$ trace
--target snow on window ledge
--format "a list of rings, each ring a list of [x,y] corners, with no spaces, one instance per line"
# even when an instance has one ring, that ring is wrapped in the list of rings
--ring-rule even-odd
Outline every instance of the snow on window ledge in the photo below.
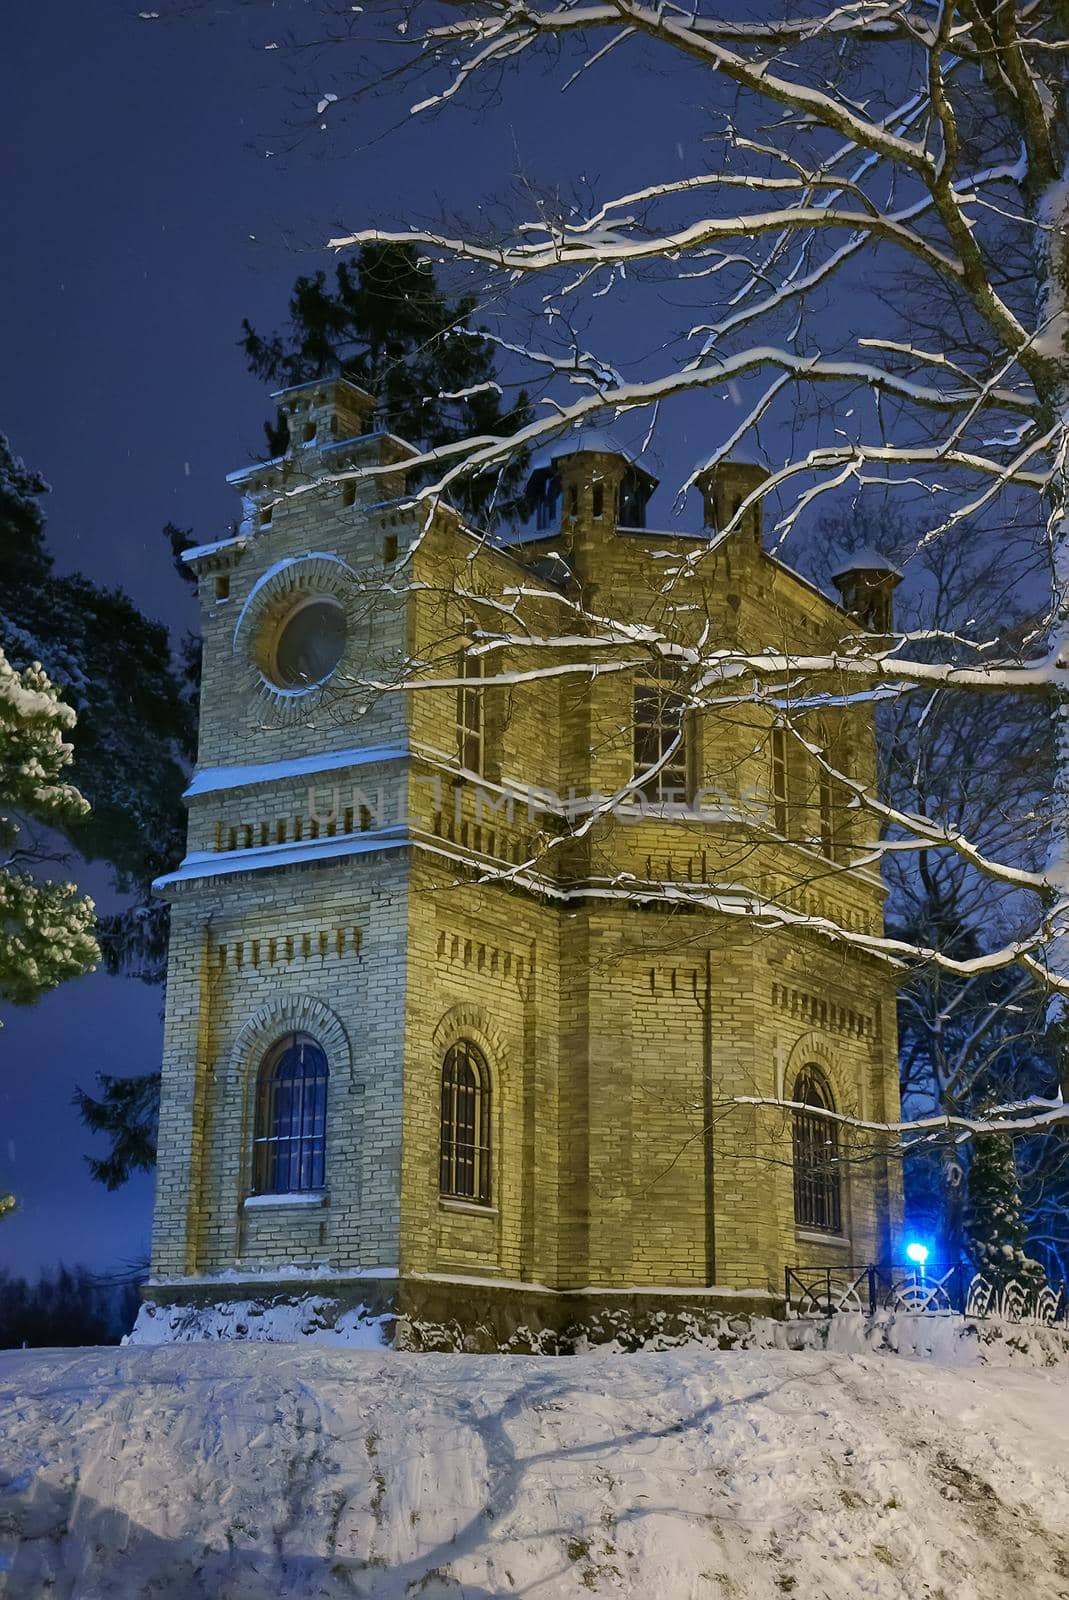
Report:
[[[322,1207],[329,1203],[329,1191],[296,1192],[247,1195],[244,1201],[244,1208],[313,1207]]]
[[[498,1213],[497,1207],[473,1201],[446,1197],[439,1197],[439,1208],[443,1210],[465,1213],[486,1217],[495,1217]]]
[[[838,1234],[816,1230],[798,1228],[796,1232],[796,1240],[802,1242],[833,1246],[834,1247],[850,1248],[851,1242],[848,1237]]]

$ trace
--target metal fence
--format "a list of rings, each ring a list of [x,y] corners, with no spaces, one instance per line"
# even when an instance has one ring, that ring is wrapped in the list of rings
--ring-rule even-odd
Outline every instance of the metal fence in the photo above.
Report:
[[[998,1286],[974,1270],[970,1264],[961,1262],[928,1271],[908,1270],[876,1265],[795,1266],[785,1269],[785,1292],[788,1314],[797,1317],[824,1317],[845,1311],[872,1314],[882,1310],[931,1315],[960,1314],[977,1318],[998,1318],[1017,1323],[1069,1327],[1069,1291],[1064,1280],[1057,1288],[1045,1285],[1038,1289],[1012,1281]]]

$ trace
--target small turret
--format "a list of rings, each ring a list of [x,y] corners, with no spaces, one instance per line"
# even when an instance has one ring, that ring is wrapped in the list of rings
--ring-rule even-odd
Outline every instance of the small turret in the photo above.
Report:
[[[841,605],[866,633],[885,636],[893,632],[893,592],[904,576],[878,551],[870,547],[856,550],[842,566],[831,574],[831,580],[839,591]]]
[[[376,406],[375,398],[346,378],[336,375],[280,390],[272,395],[287,422],[289,433],[289,449],[297,451],[359,436],[367,431]]]
[[[694,480],[702,495],[705,527],[712,532],[723,532],[742,505],[769,477],[768,471],[757,463],[727,458],[701,470]],[[762,544],[763,524],[763,505],[759,499],[749,508],[736,532],[741,537],[748,537],[758,546]]]
[[[607,527],[644,528],[647,504],[658,481],[638,459],[605,430],[587,428],[562,437],[532,461],[527,486],[527,497],[541,532],[567,531],[581,520]]]

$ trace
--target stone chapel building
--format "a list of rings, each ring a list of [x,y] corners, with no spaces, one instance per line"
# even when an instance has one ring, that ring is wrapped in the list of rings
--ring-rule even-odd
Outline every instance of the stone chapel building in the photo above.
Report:
[[[749,696],[747,678],[724,679],[696,708],[694,672],[657,649],[656,640],[826,653],[858,629],[886,630],[896,575],[874,556],[838,575],[840,606],[763,549],[759,504],[727,538],[715,537],[764,476],[757,466],[728,462],[700,477],[706,531],[682,535],[644,527],[652,476],[606,432],[573,433],[531,464],[529,528],[495,542],[470,531],[454,511],[405,499],[406,442],[373,425],[374,399],[340,377],[282,392],[291,440],[284,456],[230,475],[244,502],[239,533],[186,554],[198,578],[204,633],[199,759],[189,788],[188,855],[157,887],[173,902],[150,1296],[179,1302],[220,1297],[219,1278],[293,1292],[295,1285],[395,1314],[407,1342],[501,1344],[520,1329],[572,1329],[602,1314],[781,1306],[787,1266],[890,1260],[900,1209],[894,1166],[824,1110],[879,1122],[898,1118],[894,967],[863,945],[882,930],[883,887],[873,870],[848,863],[872,827],[811,753],[863,782],[873,778],[875,750],[872,712],[826,706],[810,680],[803,742]],[[820,936],[805,917],[847,929],[853,944]]]

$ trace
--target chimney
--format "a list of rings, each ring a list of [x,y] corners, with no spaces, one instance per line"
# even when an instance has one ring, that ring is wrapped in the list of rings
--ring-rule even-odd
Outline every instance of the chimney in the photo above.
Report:
[[[694,480],[703,498],[704,526],[712,532],[722,532],[746,499],[771,476],[765,468],[755,463],[739,460],[726,459],[701,470]],[[763,521],[763,503],[759,500],[748,509],[734,536],[748,539],[758,546],[762,543]]]
[[[839,591],[841,606],[863,631],[874,635],[887,636],[893,632],[893,597],[895,588],[902,582],[902,574],[876,550],[869,547],[854,551],[846,563],[830,576]]]

